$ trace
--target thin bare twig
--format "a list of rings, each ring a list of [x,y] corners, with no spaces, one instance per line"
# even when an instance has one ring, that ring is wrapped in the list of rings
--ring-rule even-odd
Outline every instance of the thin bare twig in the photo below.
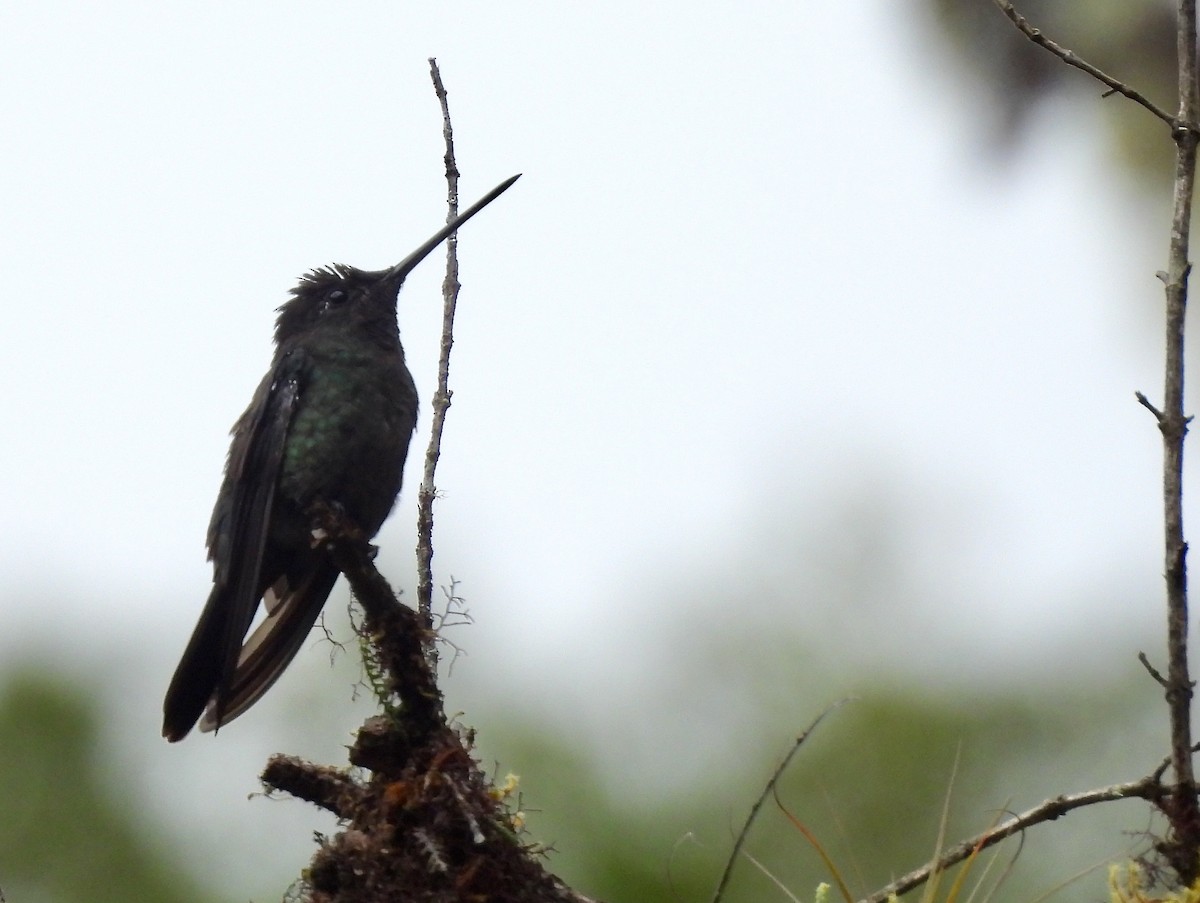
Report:
[[[1143,652],[1139,652],[1137,657],[1139,661],[1144,667],[1152,678],[1164,688],[1168,686],[1167,679],[1163,677],[1161,673],[1150,663],[1148,656]]]
[[[1188,608],[1186,562],[1187,544],[1184,538],[1182,506],[1183,497],[1182,478],[1184,442],[1188,426],[1184,408],[1184,328],[1190,270],[1189,245],[1198,137],[1196,125],[1198,109],[1196,0],[1179,0],[1177,10],[1177,42],[1179,111],[1172,133],[1176,146],[1173,210],[1165,284],[1166,304],[1165,396],[1159,426],[1164,441],[1163,485],[1165,533],[1165,569],[1168,615],[1168,664],[1165,696],[1169,707],[1174,788],[1170,802],[1164,807],[1171,824],[1170,838],[1159,847],[1186,886],[1191,885],[1200,869],[1200,808],[1197,803],[1192,753],[1190,710],[1193,692],[1187,661]]]
[[[927,881],[930,877],[969,857],[976,851],[993,845],[1033,825],[1056,819],[1073,810],[1098,803],[1131,798],[1157,800],[1163,797],[1168,791],[1159,781],[1157,774],[1151,774],[1139,780],[1075,794],[1054,797],[974,837],[966,839],[951,847],[935,860],[907,874],[862,899],[859,903],[885,903],[892,894],[900,895]]]
[[[1138,402],[1144,407],[1151,412],[1154,417],[1161,423],[1163,419],[1163,413],[1151,403],[1145,394],[1140,391],[1136,391],[1135,396]]]
[[[1110,93],[1119,93],[1142,106],[1155,116],[1174,128],[1175,119],[1139,92],[1080,58],[1072,51],[1047,38],[1039,29],[1031,25],[1026,18],[1016,11],[1009,0],[993,0],[996,4],[1021,32],[1035,44],[1042,47],[1060,59],[1065,63],[1090,75],[1104,84],[1110,89],[1105,96]]]
[[[829,706],[814,719],[812,723],[797,737],[790,750],[775,769],[759,797],[752,806],[746,821],[738,834],[713,898],[712,903],[720,903],[742,849],[749,833],[750,829],[767,798],[772,795],[777,783],[800,748],[812,732],[829,713],[846,703],[850,699],[842,699]]]
[[[417,596],[419,615],[431,638],[426,648],[426,654],[432,664],[436,664],[437,654],[433,639],[432,589],[433,585],[432,558],[433,505],[436,497],[435,471],[439,460],[443,429],[452,394],[448,388],[449,360],[453,342],[453,327],[459,288],[456,233],[452,233],[446,241],[447,257],[446,273],[443,283],[443,318],[438,369],[438,380],[432,403],[432,430],[425,457],[423,474],[418,493]],[[458,214],[458,173],[454,153],[453,132],[448,106],[448,98],[435,58],[429,58],[431,77],[442,113],[445,148],[444,162],[448,191],[448,223]]]

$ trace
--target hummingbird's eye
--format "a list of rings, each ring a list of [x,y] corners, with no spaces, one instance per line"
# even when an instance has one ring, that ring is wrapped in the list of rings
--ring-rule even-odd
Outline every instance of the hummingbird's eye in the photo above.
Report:
[[[345,290],[339,289],[332,289],[326,296],[327,303],[337,305],[342,303],[347,300],[348,294]]]

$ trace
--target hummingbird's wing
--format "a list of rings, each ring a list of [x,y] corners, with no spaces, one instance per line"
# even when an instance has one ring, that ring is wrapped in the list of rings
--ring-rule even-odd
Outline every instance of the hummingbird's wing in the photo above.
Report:
[[[272,527],[271,518],[290,425],[300,401],[309,367],[308,356],[298,347],[281,356],[257,391],[231,447],[222,497],[229,497],[222,524],[216,511],[210,530],[210,552],[214,567],[214,582],[225,587],[227,617],[222,638],[221,660],[223,668],[216,694],[218,721],[242,644],[268,583],[273,583],[277,575],[263,573]]]
[[[301,399],[310,361],[301,349],[294,349],[280,357],[257,390],[249,408],[235,426],[226,472],[209,531],[209,553],[214,566],[214,587],[171,682],[164,703],[163,735],[174,742],[187,734],[211,699],[215,724],[227,721],[224,711],[239,661],[239,651],[267,585],[275,581],[278,574],[264,575],[264,560],[269,550],[272,512],[290,423]]]

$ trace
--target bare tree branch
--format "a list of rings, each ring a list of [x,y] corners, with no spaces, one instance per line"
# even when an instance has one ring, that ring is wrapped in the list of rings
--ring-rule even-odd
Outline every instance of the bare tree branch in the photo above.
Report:
[[[452,233],[446,241],[447,257],[446,273],[443,283],[443,318],[438,369],[438,380],[432,403],[432,429],[424,463],[423,477],[418,492],[417,597],[419,614],[426,629],[432,631],[433,623],[432,605],[433,507],[436,496],[435,472],[440,456],[443,430],[452,395],[448,387],[449,360],[453,342],[453,328],[459,288],[457,250],[457,233]],[[429,57],[430,74],[442,113],[445,148],[444,161],[448,192],[448,223],[458,214],[458,173],[454,153],[453,131],[448,106],[448,97],[436,60]],[[436,647],[431,639],[425,651],[430,661],[436,664]]]
[[[1182,477],[1184,444],[1190,418],[1184,411],[1184,334],[1190,264],[1189,247],[1198,139],[1197,34],[1196,0],[1177,0],[1177,45],[1179,112],[1172,117],[1140,94],[1044,36],[1014,9],[1010,0],[995,0],[996,5],[1031,41],[1137,103],[1168,124],[1176,147],[1173,208],[1167,271],[1158,274],[1165,284],[1166,312],[1165,390],[1161,411],[1140,391],[1136,399],[1154,415],[1163,438],[1164,569],[1167,591],[1168,665],[1165,679],[1150,664],[1144,653],[1138,657],[1164,689],[1170,717],[1171,763],[1175,779],[1170,797],[1159,802],[1170,823],[1170,836],[1157,847],[1177,873],[1183,886],[1190,886],[1200,873],[1200,815],[1192,754],[1191,705],[1193,693],[1187,658],[1188,613],[1186,555],[1182,510],[1183,496]]]
[[[962,841],[946,850],[939,858],[907,874],[862,899],[859,903],[885,903],[893,894],[900,895],[925,882],[932,876],[966,859],[976,851],[993,845],[1033,825],[1056,819],[1076,809],[1114,800],[1135,798],[1158,801],[1169,792],[1160,782],[1160,773],[1156,772],[1139,780],[1069,795],[1061,795],[1048,800],[999,824],[988,831]]]
[[[1175,123],[1175,119],[1139,92],[1080,58],[1072,51],[1047,38],[1039,29],[1031,25],[1028,20],[1015,10],[1010,0],[993,0],[1009,20],[1027,37],[1035,44],[1042,47],[1069,65],[1089,74],[1104,84],[1110,89],[1107,93],[1118,93],[1136,102],[1162,121],[1173,127]]]
[[[1171,837],[1160,846],[1185,886],[1191,884],[1200,870],[1200,818],[1193,765],[1190,715],[1193,690],[1187,659],[1188,607],[1186,561],[1187,546],[1183,526],[1183,451],[1188,422],[1184,409],[1184,334],[1190,264],[1189,247],[1198,137],[1196,124],[1198,110],[1196,0],[1179,0],[1177,10],[1177,43],[1180,110],[1172,134],[1176,147],[1173,211],[1166,278],[1166,337],[1164,402],[1158,423],[1163,439],[1164,460],[1163,475],[1165,535],[1165,571],[1168,611],[1168,663],[1165,693],[1170,713],[1172,764],[1175,780],[1174,792],[1164,809],[1171,823]]]

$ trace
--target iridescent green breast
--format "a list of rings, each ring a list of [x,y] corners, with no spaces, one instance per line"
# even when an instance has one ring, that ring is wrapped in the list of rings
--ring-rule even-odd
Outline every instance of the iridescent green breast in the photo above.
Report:
[[[399,492],[408,445],[416,422],[417,394],[402,356],[349,345],[311,351],[312,365],[288,431],[279,486],[284,498],[304,511],[315,501],[340,504],[357,525],[372,535],[386,518]]]

